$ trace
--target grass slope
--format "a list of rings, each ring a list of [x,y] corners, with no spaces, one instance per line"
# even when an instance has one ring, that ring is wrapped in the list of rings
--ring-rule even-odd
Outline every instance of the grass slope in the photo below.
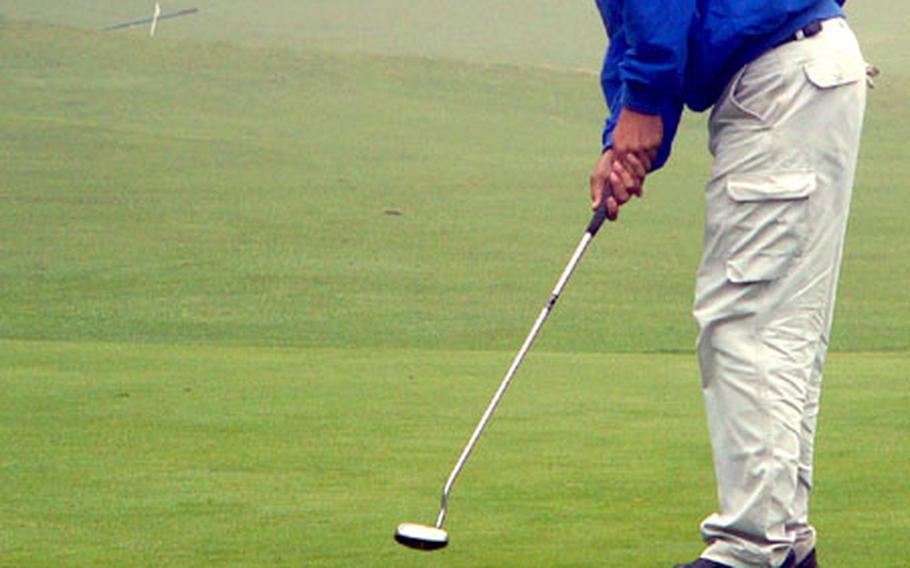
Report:
[[[191,7],[199,8],[199,15],[161,22],[156,33],[160,38],[189,38],[222,41],[252,46],[397,55],[552,67],[598,69],[605,38],[594,2],[564,2],[556,0],[499,0],[493,4],[480,0],[461,0],[456,2],[412,0],[311,0],[304,2],[292,0],[275,0],[265,3],[252,0],[189,0],[178,2],[160,2],[164,13]],[[70,0],[37,3],[27,0],[7,0],[0,11],[17,20],[31,20],[97,30],[115,24],[150,17],[155,3],[150,0],[99,0],[87,3]],[[135,38],[148,34],[149,25],[115,33]]]
[[[585,76],[505,68],[485,70],[465,65],[363,57],[329,57],[176,42],[140,43],[94,33],[27,27],[6,31],[10,83],[2,113],[9,207],[0,214],[10,231],[3,283],[9,337],[160,341],[186,340],[345,346],[360,345],[510,347],[526,326],[527,314],[542,302],[586,222],[584,180],[600,111],[596,86]],[[689,330],[686,286],[662,287],[664,273],[640,303],[656,310],[640,318],[663,336],[667,325]],[[637,308],[620,299],[586,313],[584,304],[567,302],[567,313],[599,330],[606,309],[630,318]],[[687,282],[691,270],[664,249],[645,256]],[[608,269],[618,270],[631,255],[606,262],[595,256],[587,276],[602,286]],[[667,301],[674,304],[668,325],[653,315]],[[696,231],[676,245],[694,254]],[[671,347],[689,348],[690,336]],[[384,215],[389,208],[403,211],[401,216]],[[619,346],[638,350],[639,340]],[[563,340],[575,343],[577,330]]]
[[[584,184],[602,110],[593,80],[586,75],[359,56],[329,56],[181,41],[140,42],[93,32],[8,23],[2,31],[5,89],[0,97],[3,194],[8,204],[0,213],[5,232],[2,293],[5,337],[122,341],[194,341],[281,345],[512,349],[550,289],[587,220]],[[650,194],[600,237],[562,303],[543,347],[550,350],[690,351],[695,337],[688,312],[701,239],[699,190],[708,158],[699,152],[678,152],[673,165],[650,181]],[[909,175],[900,165],[907,148],[901,107],[888,103],[897,95],[884,86],[873,98],[850,235],[834,347],[840,350],[902,349],[910,336],[910,306],[904,291],[910,254],[901,191]],[[686,124],[676,145],[704,147],[704,134],[696,120]]]

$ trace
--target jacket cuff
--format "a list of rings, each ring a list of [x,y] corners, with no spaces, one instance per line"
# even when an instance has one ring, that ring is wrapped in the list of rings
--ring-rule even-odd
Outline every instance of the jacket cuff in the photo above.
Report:
[[[655,115],[661,114],[662,110],[665,106],[666,98],[649,86],[639,83],[627,82],[626,86],[627,90],[627,94],[624,106],[639,113]]]
[[[613,144],[612,143],[612,130],[604,130],[602,137],[602,141],[601,154],[612,148]]]

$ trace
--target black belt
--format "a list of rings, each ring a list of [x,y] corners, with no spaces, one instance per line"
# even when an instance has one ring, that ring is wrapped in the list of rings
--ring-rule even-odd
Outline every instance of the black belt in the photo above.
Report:
[[[810,38],[820,33],[823,29],[823,20],[817,20],[809,23],[784,40],[781,44],[785,44],[790,42],[797,41],[807,38]]]

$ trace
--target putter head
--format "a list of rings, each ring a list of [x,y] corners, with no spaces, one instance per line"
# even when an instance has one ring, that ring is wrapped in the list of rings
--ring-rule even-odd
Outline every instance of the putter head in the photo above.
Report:
[[[445,530],[431,526],[409,523],[402,523],[397,528],[395,535],[395,540],[402,545],[419,550],[428,551],[436,550],[445,547],[448,543],[448,536]]]

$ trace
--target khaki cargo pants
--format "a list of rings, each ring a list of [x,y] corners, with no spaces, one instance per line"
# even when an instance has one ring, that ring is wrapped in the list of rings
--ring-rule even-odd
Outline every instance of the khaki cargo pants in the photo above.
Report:
[[[843,19],[831,19],[817,35],[780,45],[743,68],[729,85],[710,116],[710,147],[714,160],[711,178],[706,187],[704,254],[697,278],[694,315],[700,328],[698,347],[703,390],[718,487],[719,509],[700,525],[707,547],[702,556],[731,566],[780,567],[791,549],[802,559],[815,545],[815,532],[807,517],[823,364],[828,342],[858,150],[866,92],[864,60],[853,34]]]

